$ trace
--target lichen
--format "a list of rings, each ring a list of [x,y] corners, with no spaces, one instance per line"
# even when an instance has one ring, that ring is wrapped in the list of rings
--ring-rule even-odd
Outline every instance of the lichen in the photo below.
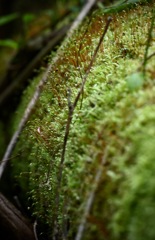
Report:
[[[155,239],[155,232],[153,226],[155,217],[154,194],[155,181],[153,176],[154,168],[154,158],[155,130],[154,126],[155,116],[154,112],[155,76],[155,62],[153,57],[148,60],[144,77],[141,71],[145,52],[148,33],[151,22],[153,3],[144,5],[138,5],[131,9],[111,14],[113,19],[103,41],[92,68],[87,78],[83,93],[75,109],[67,142],[64,165],[63,165],[61,182],[59,182],[59,175],[61,166],[60,162],[62,154],[65,131],[69,111],[68,104],[73,102],[82,83],[82,76],[84,76],[92,57],[94,50],[105,27],[108,15],[99,10],[94,12],[80,27],[66,44],[57,61],[53,65],[46,83],[34,111],[21,135],[13,155],[17,156],[13,161],[13,174],[22,190],[22,195],[28,188],[28,193],[24,195],[28,200],[27,207],[31,209],[35,217],[48,225],[49,236],[57,236],[61,240],[67,235],[69,239],[74,239],[85,210],[87,201],[92,190],[95,176],[101,166],[101,161],[106,151],[107,154],[103,168],[102,177],[99,184],[96,188],[92,207],[87,218],[87,226],[83,239],[116,239],[141,240],[146,239],[151,240]],[[150,43],[149,55],[155,52],[154,32]],[[70,93],[70,100],[68,94],[68,89]]]

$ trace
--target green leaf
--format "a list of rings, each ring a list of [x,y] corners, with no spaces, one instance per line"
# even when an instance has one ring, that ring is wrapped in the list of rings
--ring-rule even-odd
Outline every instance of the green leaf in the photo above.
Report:
[[[143,86],[144,80],[144,76],[142,72],[135,72],[137,73],[133,73],[126,78],[127,85],[129,89],[129,90],[133,91],[139,89]]]
[[[24,14],[22,17],[23,22],[26,24],[30,23],[31,22],[35,19],[35,15],[31,13],[26,13],[28,14]]]
[[[11,14],[0,17],[0,26],[4,25],[14,20],[19,17],[19,14],[15,13],[13,14]]]
[[[3,47],[8,47],[16,49],[18,48],[18,43],[17,42],[10,39],[6,39],[4,40],[0,40],[0,46]]]

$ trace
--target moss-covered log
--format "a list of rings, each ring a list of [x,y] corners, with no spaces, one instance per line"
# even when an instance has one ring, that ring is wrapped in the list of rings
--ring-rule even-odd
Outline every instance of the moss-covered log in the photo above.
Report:
[[[12,174],[22,189],[22,197],[27,200],[27,206],[40,223],[44,223],[47,228],[49,239],[90,239],[126,240],[155,240],[155,234],[154,222],[155,218],[155,179],[154,175],[155,167],[155,78],[155,42],[153,21],[155,4],[146,2],[146,4],[138,4],[118,12],[99,10],[95,11],[80,27],[66,44],[58,58],[53,64],[47,81],[42,89],[42,93],[30,118],[20,137],[13,155],[12,163],[13,167]],[[89,69],[94,52],[105,29],[109,15],[112,21],[100,47],[92,67]],[[74,106],[75,100],[82,85],[83,87],[76,105]],[[29,90],[23,97],[24,101],[28,98]],[[66,131],[69,118],[70,122],[67,135]],[[21,116],[22,105],[18,112]]]

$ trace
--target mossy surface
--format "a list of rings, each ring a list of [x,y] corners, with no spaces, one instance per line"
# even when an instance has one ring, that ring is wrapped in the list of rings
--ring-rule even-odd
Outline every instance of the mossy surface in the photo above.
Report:
[[[99,10],[93,13],[66,44],[57,61],[53,65],[47,81],[34,111],[20,137],[13,155],[18,156],[13,159],[13,173],[28,201],[27,207],[30,207],[35,217],[49,226],[49,238],[58,236],[57,239],[74,239],[86,208],[89,197],[93,190],[95,176],[103,166],[102,176],[95,189],[95,193],[92,206],[86,219],[87,223],[83,239],[102,239],[151,240],[155,239],[154,221],[155,217],[155,182],[154,178],[155,158],[155,108],[154,104],[155,88],[155,61],[153,56],[147,61],[145,77],[142,73],[142,65],[144,58],[148,34],[151,23],[153,4],[142,5],[137,5],[131,9],[117,13],[111,14],[113,19],[97,55],[97,57],[89,74],[83,92],[74,112],[67,142],[64,164],[60,164],[63,148],[65,131],[69,112],[68,104],[73,103],[82,83],[82,76],[84,76],[92,57],[93,53],[104,30],[108,15]],[[155,52],[154,30],[153,29],[148,55]],[[102,158],[105,157],[105,164],[101,166]],[[62,179],[58,177],[62,172]]]

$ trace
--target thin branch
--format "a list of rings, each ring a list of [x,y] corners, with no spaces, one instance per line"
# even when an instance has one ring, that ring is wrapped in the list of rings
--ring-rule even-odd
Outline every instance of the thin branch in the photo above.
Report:
[[[84,32],[82,37],[83,41],[80,42],[79,48],[77,52],[77,59],[76,60],[77,66],[79,70],[79,74],[81,78],[82,82],[83,80],[83,74],[82,74],[80,65],[81,65],[79,61],[80,54],[81,48],[82,50],[82,45],[84,41],[86,33],[87,33],[90,25],[92,21],[92,15],[89,19],[89,21],[87,25],[87,27]],[[80,109],[82,109],[82,105],[84,94],[84,92],[82,92],[82,96],[81,101]]]
[[[148,58],[147,55],[148,57],[148,52],[150,45],[150,44],[152,37],[152,33],[154,25],[155,17],[155,9],[153,9],[152,16],[151,25],[148,32],[148,36],[146,45],[144,57],[143,66],[143,70],[144,76],[146,71],[146,66]]]
[[[64,45],[62,44],[59,50],[57,55],[53,60],[51,64],[50,63],[46,70],[43,77],[40,82],[36,88],[36,90],[25,111],[23,116],[16,131],[12,137],[12,138],[9,144],[3,157],[2,161],[0,165],[0,180],[6,167],[10,156],[13,150],[22,131],[24,127],[30,116],[33,109],[34,108],[39,97],[43,86],[47,80],[48,78],[53,65],[59,58],[59,54],[63,52],[63,48],[66,43],[67,41],[64,44]],[[83,8],[81,12],[73,23],[70,29],[68,34],[68,38],[70,38],[73,34],[75,29],[77,28],[84,18],[88,13],[95,3],[97,1],[93,0],[89,0]]]
[[[77,95],[73,104],[73,108],[74,110],[80,97],[83,91],[85,83],[86,83],[87,77],[90,72],[90,71],[95,60],[96,56],[98,52],[102,42],[106,34],[110,24],[112,20],[112,17],[108,17],[106,25],[103,33],[101,37],[100,38],[99,42],[95,50],[91,60],[87,68],[85,75],[84,75],[80,90],[79,91]]]
[[[147,57],[146,61],[147,59],[147,61],[150,60],[154,55],[155,57],[155,52],[151,54]]]
[[[89,19],[89,22],[87,23],[87,27],[84,32],[82,36],[82,41],[80,43],[79,47],[77,51],[77,56],[76,62],[78,69],[79,67],[79,73],[82,80],[83,78],[83,77],[80,67],[79,58],[78,57],[80,57],[80,53],[82,48],[83,41],[84,43],[85,36],[88,31],[90,25],[92,21],[92,15]]]
[[[44,77],[38,86],[36,91],[33,97],[27,107],[23,116],[23,117],[20,122],[17,130],[14,134],[7,148],[0,165],[0,180],[2,176],[5,169],[10,158],[10,156],[16,144],[20,134],[24,127],[29,117],[34,106],[40,95],[41,89],[41,85],[42,87],[44,83],[48,74],[48,72],[50,69],[48,68]]]
[[[37,229],[37,221],[36,219],[33,225],[33,230],[35,238],[35,240],[38,240],[37,232],[36,227]]]
[[[71,91],[72,90],[68,89],[67,93],[68,99],[67,97],[68,105],[69,113],[72,114],[72,110],[73,106],[71,102]]]
[[[87,221],[88,216],[90,212],[95,198],[95,194],[99,185],[99,183],[100,183],[103,171],[103,168],[106,162],[107,156],[107,150],[106,150],[102,158],[101,163],[99,166],[98,170],[97,171],[93,182],[91,192],[90,190],[89,196],[87,200],[83,216],[80,224],[78,228],[77,234],[75,238],[75,240],[81,240],[84,233],[85,228]]]

